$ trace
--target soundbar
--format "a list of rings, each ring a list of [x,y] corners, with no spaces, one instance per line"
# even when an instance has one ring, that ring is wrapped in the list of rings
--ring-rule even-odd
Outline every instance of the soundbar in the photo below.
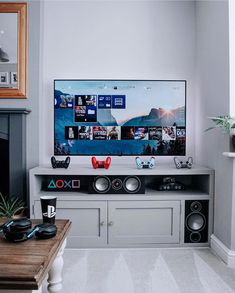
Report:
[[[119,176],[112,175],[108,176],[98,176],[94,177],[91,179],[91,183],[89,186],[89,193],[94,194],[123,194],[121,193],[128,194],[143,194],[145,193],[145,189],[144,176],[127,176],[121,175]]]

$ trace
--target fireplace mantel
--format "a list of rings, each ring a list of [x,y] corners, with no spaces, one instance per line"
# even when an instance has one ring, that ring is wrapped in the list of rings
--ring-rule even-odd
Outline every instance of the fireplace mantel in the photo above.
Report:
[[[31,110],[24,108],[3,108],[1,109],[0,107],[0,114],[28,114],[32,111]]]

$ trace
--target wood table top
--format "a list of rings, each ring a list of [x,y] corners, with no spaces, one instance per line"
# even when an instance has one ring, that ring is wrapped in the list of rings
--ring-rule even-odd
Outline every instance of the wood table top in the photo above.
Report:
[[[35,238],[24,242],[14,243],[9,242],[2,237],[0,237],[0,289],[16,289],[35,290],[40,287],[50,268],[71,227],[71,221],[67,220],[56,220],[57,231],[57,235],[51,239],[41,240]],[[43,222],[41,220],[32,220],[33,225]]]

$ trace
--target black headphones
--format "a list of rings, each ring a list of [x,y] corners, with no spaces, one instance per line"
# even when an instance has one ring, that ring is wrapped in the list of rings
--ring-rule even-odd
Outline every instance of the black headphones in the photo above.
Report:
[[[53,224],[45,223],[36,225],[33,229],[31,229],[32,225],[32,223],[30,219],[25,218],[21,218],[21,219],[14,220],[10,220],[3,224],[0,228],[0,232],[3,232],[5,238],[10,241],[13,242],[20,242],[25,241],[34,237],[34,236],[39,239],[48,239],[54,237],[57,233],[57,227]]]

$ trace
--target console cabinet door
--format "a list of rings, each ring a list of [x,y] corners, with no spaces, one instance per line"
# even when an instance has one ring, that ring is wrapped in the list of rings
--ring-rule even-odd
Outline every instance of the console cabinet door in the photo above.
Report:
[[[76,248],[81,247],[95,247],[107,245],[107,201],[69,201],[57,200],[56,219],[70,219],[72,222],[72,226],[68,238],[68,247],[72,247]],[[34,217],[38,219],[42,218],[41,210],[40,201],[35,201],[34,212]]]
[[[180,201],[113,201],[108,203],[108,212],[109,216],[108,221],[108,243],[111,245],[118,245],[127,244],[131,245],[146,244],[179,243],[180,215]]]

